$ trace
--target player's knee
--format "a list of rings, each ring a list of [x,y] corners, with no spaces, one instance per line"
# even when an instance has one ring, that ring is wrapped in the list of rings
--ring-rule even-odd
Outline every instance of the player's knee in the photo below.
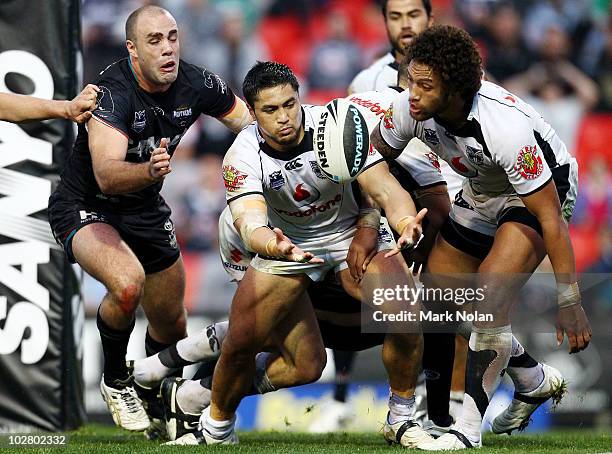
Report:
[[[127,274],[122,277],[119,282],[110,289],[111,293],[121,310],[126,314],[133,314],[139,305],[144,293],[144,289],[145,277],[143,272],[141,276],[140,273]]]
[[[321,376],[327,361],[327,356],[325,350],[321,348],[321,350],[314,351],[297,365],[298,374],[297,372],[299,384],[305,384],[317,381]]]

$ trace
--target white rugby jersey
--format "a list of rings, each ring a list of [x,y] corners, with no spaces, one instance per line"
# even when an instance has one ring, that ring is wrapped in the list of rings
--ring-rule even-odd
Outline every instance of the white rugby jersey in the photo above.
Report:
[[[348,93],[357,93],[371,91],[380,91],[386,88],[397,85],[398,72],[398,66],[393,55],[390,51],[371,65],[357,74],[349,86]]]
[[[391,172],[405,189],[410,192],[415,190],[429,187],[439,184],[444,184],[445,180],[440,171],[440,164],[436,154],[416,138],[402,153],[396,160],[397,166],[389,163]],[[397,91],[391,88],[386,88],[380,91],[371,91],[349,95],[346,99],[358,108],[365,118],[370,132],[376,127],[379,121],[386,121],[386,117],[389,107],[392,103]]]
[[[337,184],[326,178],[318,166],[313,148],[313,136],[316,132],[321,113],[325,108],[320,106],[302,105],[305,134],[301,143],[293,149],[283,152],[276,151],[266,143],[260,134],[256,123],[251,124],[240,132],[224,158],[223,167],[223,175],[228,203],[241,197],[251,194],[262,194],[267,202],[269,223],[274,227],[280,227],[289,238],[298,243],[308,240],[323,238],[329,235],[346,231],[355,225],[359,211],[359,202],[353,192],[351,184]],[[378,152],[371,148],[367,155],[364,170],[384,160]]]
[[[552,177],[551,170],[575,161],[550,125],[529,105],[503,88],[492,83],[483,81],[482,86],[474,98],[471,109],[467,118],[468,122],[460,131],[449,131],[432,118],[423,122],[417,122],[411,116],[409,110],[409,94],[407,90],[397,95],[393,102],[388,122],[382,122],[379,127],[383,138],[390,146],[400,150],[414,137],[418,137],[430,147],[458,173],[468,178],[472,188],[477,192],[492,197],[511,194],[528,195],[543,187]]]

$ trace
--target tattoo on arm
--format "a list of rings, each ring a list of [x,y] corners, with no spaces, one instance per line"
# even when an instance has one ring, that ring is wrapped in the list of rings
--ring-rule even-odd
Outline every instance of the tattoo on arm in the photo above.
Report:
[[[381,134],[379,126],[376,126],[372,132],[371,137],[371,142],[375,149],[387,160],[394,160],[401,154],[403,150],[399,150],[392,147],[386,143]]]

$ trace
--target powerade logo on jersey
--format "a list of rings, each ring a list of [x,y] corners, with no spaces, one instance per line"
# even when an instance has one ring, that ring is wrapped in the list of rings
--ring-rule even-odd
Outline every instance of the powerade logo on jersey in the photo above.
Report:
[[[346,161],[351,167],[350,174],[352,178],[359,173],[363,167],[367,154],[363,150],[369,150],[369,138],[367,134],[367,129],[364,133],[364,127],[365,121],[358,109],[354,106],[350,106],[347,111],[347,117],[344,123],[352,122],[354,128],[344,128],[344,133],[343,142]]]
[[[317,140],[317,152],[319,159],[319,164],[321,168],[328,168],[329,166],[328,161],[325,150],[325,128],[327,120],[329,113],[325,111],[321,116],[318,124],[316,140]]]
[[[323,212],[327,211],[342,201],[342,194],[338,194],[331,200],[329,200],[318,205],[314,204],[308,205],[306,209],[302,210],[292,211],[292,212],[280,209],[275,210],[279,213],[286,216],[299,218],[312,216]]]

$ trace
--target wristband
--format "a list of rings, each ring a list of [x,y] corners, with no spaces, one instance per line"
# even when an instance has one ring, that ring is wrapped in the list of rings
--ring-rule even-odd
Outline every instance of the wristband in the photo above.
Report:
[[[581,300],[579,288],[577,282],[570,284],[557,284],[557,301],[559,308],[564,308],[579,304],[580,304]]]
[[[402,235],[403,231],[406,227],[408,225],[414,220],[414,216],[408,215],[399,219],[395,226],[395,231],[400,235]]]

